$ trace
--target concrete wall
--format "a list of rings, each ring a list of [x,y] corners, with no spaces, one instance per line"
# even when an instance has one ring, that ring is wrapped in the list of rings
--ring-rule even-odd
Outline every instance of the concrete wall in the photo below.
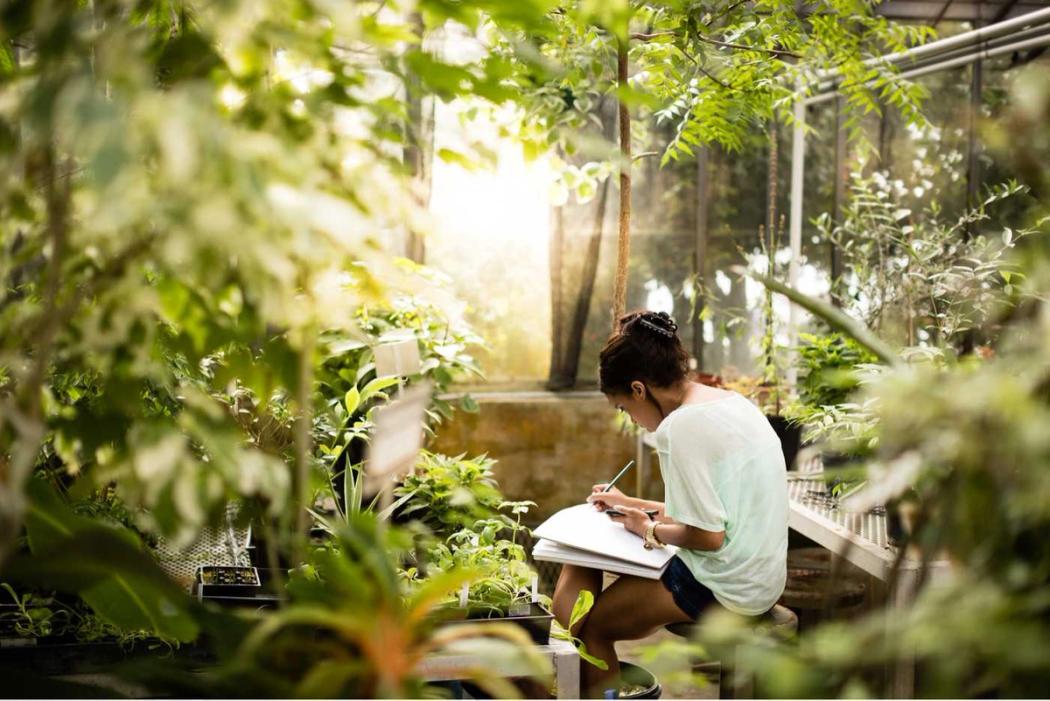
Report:
[[[534,500],[539,506],[529,519],[534,525],[559,509],[585,500],[593,483],[609,480],[629,460],[635,457],[635,440],[633,436],[619,434],[614,424],[615,412],[599,392],[552,393],[548,392],[474,393],[481,410],[474,415],[459,411],[451,421],[440,427],[431,449],[451,455],[487,453],[498,461],[494,471],[507,500]],[[645,491],[648,498],[659,498],[663,494],[657,473]],[[621,481],[625,492],[634,492],[635,476],[632,469]]]

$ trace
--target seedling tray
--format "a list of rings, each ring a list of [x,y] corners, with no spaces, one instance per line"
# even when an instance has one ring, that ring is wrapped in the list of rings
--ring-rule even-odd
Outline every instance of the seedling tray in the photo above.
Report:
[[[452,625],[465,624],[509,623],[522,627],[536,644],[545,645],[549,643],[551,625],[554,617],[551,613],[538,604],[530,603],[527,612],[523,610],[519,613],[516,609],[511,615],[502,615],[488,611],[467,613],[464,609],[459,610],[464,617],[448,622]]]
[[[197,595],[198,599],[222,597],[245,597],[250,596],[262,587],[258,571],[255,567],[223,566],[202,566],[197,569]]]

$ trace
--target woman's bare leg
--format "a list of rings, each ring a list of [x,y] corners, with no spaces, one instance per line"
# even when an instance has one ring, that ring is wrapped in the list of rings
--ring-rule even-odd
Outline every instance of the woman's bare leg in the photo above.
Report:
[[[581,665],[581,692],[596,698],[601,698],[606,688],[615,688],[618,684],[620,671],[614,643],[618,641],[640,639],[648,636],[667,624],[692,620],[676,605],[671,594],[660,581],[630,576],[622,576],[600,595],[578,634],[586,646],[588,653],[606,661],[608,669],[604,671],[586,662]]]
[[[568,628],[572,610],[578,597],[580,591],[585,590],[589,591],[594,595],[596,602],[602,590],[603,572],[595,569],[566,564],[562,567],[552,600],[553,613],[556,619],[563,628]],[[576,625],[573,633],[577,634],[586,618]]]

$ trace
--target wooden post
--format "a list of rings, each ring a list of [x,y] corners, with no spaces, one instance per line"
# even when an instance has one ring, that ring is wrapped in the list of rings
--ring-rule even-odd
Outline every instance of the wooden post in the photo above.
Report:
[[[704,367],[703,359],[704,349],[703,322],[700,317],[706,301],[703,295],[703,285],[705,281],[709,216],[709,186],[710,180],[709,169],[710,147],[701,147],[697,153],[695,229],[693,270],[697,284],[693,323],[693,354],[696,360],[698,371],[703,371]]]
[[[618,102],[620,149],[620,195],[617,264],[615,278],[612,323],[615,330],[617,320],[624,314],[626,306],[626,292],[630,246],[631,186],[631,148],[630,135],[631,123],[628,108],[621,97]],[[621,88],[626,87],[628,75],[628,44],[626,38],[618,44],[618,82]]]
[[[802,94],[800,90],[794,105],[794,124],[792,142],[791,186],[789,234],[791,253],[788,275],[788,284],[793,288],[797,287],[799,275],[799,259],[801,255],[802,243],[801,236],[804,180],[805,130],[806,111]],[[789,347],[793,348],[797,346],[798,334],[798,316],[797,305],[791,304],[789,311]],[[795,388],[797,378],[797,367],[793,361],[788,367],[787,380],[789,387]]]
[[[311,430],[313,413],[312,398],[314,374],[314,357],[317,333],[315,325],[311,323],[304,327],[299,359],[296,400],[297,413],[294,425],[295,470],[293,474],[294,493],[295,537],[292,544],[293,562],[295,567],[304,562],[309,543],[309,510],[314,506],[311,502],[310,475],[311,458],[313,450]]]
[[[847,142],[847,133],[844,127],[844,120],[845,102],[841,95],[836,98],[836,136],[835,159],[835,182],[833,211],[834,223],[839,225],[843,220],[843,215],[847,202],[847,189],[849,176]],[[832,295],[831,300],[836,306],[840,304],[839,296],[835,293],[837,283],[843,273],[843,262],[841,249],[833,242],[829,242],[830,248],[830,271]]]
[[[968,114],[968,139],[966,181],[967,187],[966,205],[967,209],[975,208],[980,202],[979,194],[980,176],[979,149],[979,141],[977,137],[977,131],[979,127],[981,96],[983,89],[983,62],[979,59],[972,64],[971,93]],[[974,227],[971,221],[964,229],[964,236],[968,239],[972,237],[974,232]]]
[[[429,206],[432,187],[432,168],[435,110],[434,101],[425,99],[421,79],[411,72],[405,82],[407,118],[403,161],[410,170],[418,204],[424,209]],[[405,256],[418,263],[424,263],[426,254],[425,241],[420,231],[408,230],[405,245]],[[425,26],[420,12],[411,12],[408,22],[419,37],[419,47],[422,48],[425,31]]]

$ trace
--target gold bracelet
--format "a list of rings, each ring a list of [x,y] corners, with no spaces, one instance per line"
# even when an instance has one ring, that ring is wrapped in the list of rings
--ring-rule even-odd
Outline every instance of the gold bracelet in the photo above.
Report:
[[[658,525],[660,525],[660,522],[654,521],[647,525],[643,540],[643,546],[645,549],[664,548],[666,543],[661,542],[656,535],[655,530]]]

